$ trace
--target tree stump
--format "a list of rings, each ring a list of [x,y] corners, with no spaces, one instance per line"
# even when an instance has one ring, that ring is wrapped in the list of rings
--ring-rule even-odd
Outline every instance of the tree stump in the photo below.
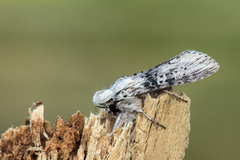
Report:
[[[84,159],[88,160],[97,159],[109,159],[107,160],[126,159],[138,160],[141,159],[149,160],[160,159],[162,160],[167,159],[183,159],[185,154],[185,150],[188,146],[190,127],[190,100],[184,93],[181,97],[189,102],[183,101],[174,96],[164,92],[154,98],[152,98],[149,93],[144,101],[144,107],[143,111],[150,117],[166,127],[165,129],[146,118],[143,114],[139,113],[135,124],[131,123],[127,124],[122,128],[114,131],[112,145],[110,139],[111,131],[112,131],[115,119],[112,115],[102,110],[98,116],[91,114],[89,119],[85,118],[85,125],[78,154],[79,159]]]
[[[181,94],[181,98],[189,102],[186,102],[172,95],[165,92],[161,92],[154,98],[147,94],[145,99],[139,108],[144,106],[143,111],[154,120],[166,127],[166,129],[147,119],[142,113],[138,113],[136,121],[127,124],[123,127],[115,130],[111,141],[111,134],[116,118],[111,114],[103,110],[97,115],[91,114],[89,118],[84,119],[79,111],[70,117],[67,123],[58,117],[53,128],[50,127],[50,123],[44,120],[44,107],[42,104],[30,114],[31,119],[26,119],[25,125],[15,128],[10,128],[3,134],[0,140],[0,159],[55,159],[96,160],[148,160],[183,159],[185,154],[185,150],[188,146],[190,127],[190,99],[185,94]]]

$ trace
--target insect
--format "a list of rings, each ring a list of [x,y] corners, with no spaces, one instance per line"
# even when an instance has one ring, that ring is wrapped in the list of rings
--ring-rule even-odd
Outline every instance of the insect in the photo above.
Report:
[[[152,68],[130,76],[124,76],[120,78],[108,89],[101,90],[96,92],[93,97],[93,102],[98,105],[102,105],[96,107],[102,108],[118,116],[114,125],[113,131],[117,128],[125,123],[130,122],[136,119],[137,113],[143,113],[147,118],[161,126],[165,129],[165,127],[157,122],[156,122],[146,115],[143,111],[138,109],[141,100],[139,96],[147,93],[159,90],[163,90],[169,87],[185,84],[197,81],[207,77],[215,73],[219,69],[220,65],[208,55],[203,53],[192,50],[187,50],[174,57]]]

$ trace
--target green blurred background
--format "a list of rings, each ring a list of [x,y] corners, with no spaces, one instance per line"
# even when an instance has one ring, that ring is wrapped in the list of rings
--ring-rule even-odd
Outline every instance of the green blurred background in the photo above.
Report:
[[[190,143],[185,156],[185,160],[219,159],[240,159],[240,133],[239,80],[240,54],[240,1],[232,0],[212,0],[192,1],[188,0],[182,1],[177,0],[167,1],[49,1],[34,2],[28,0],[22,1],[2,1],[0,3],[0,105],[0,134],[10,127],[20,126],[28,115],[28,109],[34,101],[43,100],[45,107],[45,119],[50,121],[53,126],[56,118],[59,114],[65,121],[78,110],[88,117],[91,111],[95,113],[92,98],[95,91],[108,87],[123,75],[129,75],[152,67],[174,56],[187,49],[194,49],[208,54],[221,64],[221,69],[211,77],[195,83],[174,87],[175,92],[185,92],[191,99],[191,122]]]

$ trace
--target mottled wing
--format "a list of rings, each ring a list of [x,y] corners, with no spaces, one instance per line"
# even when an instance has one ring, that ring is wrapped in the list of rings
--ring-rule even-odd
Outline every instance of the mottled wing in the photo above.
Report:
[[[146,70],[141,73],[132,76],[132,83],[128,85],[128,86],[116,95],[116,99],[123,99],[137,95],[173,86],[180,85],[197,81],[207,77],[215,73],[219,69],[220,65],[208,55],[203,53],[192,50],[186,50],[178,55],[150,69]]]

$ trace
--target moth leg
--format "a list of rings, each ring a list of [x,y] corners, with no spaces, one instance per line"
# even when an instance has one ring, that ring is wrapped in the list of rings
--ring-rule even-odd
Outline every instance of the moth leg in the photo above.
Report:
[[[186,100],[185,100],[178,96],[166,90],[161,90],[163,91],[178,98],[179,99],[180,99],[185,102],[189,102]]]
[[[110,139],[111,139],[112,142],[112,138],[114,130],[115,130],[120,127],[124,125],[126,123],[133,122],[133,120],[137,118],[136,117],[137,112],[121,112],[118,116],[115,122],[114,127],[112,131]]]
[[[95,106],[95,110],[97,113],[97,108],[106,108],[102,106]]]
[[[147,115],[141,110],[137,110],[138,113],[141,113],[151,121],[155,123],[165,129],[166,129],[166,127],[155,121]]]
[[[97,113],[97,108],[103,108],[107,111],[109,112],[109,107],[107,106],[95,106],[95,110]]]
[[[124,122],[122,118],[122,117],[124,113],[120,113],[117,118],[115,122],[114,127],[111,133],[110,140],[112,143],[112,138],[114,130],[115,130],[124,124]]]

